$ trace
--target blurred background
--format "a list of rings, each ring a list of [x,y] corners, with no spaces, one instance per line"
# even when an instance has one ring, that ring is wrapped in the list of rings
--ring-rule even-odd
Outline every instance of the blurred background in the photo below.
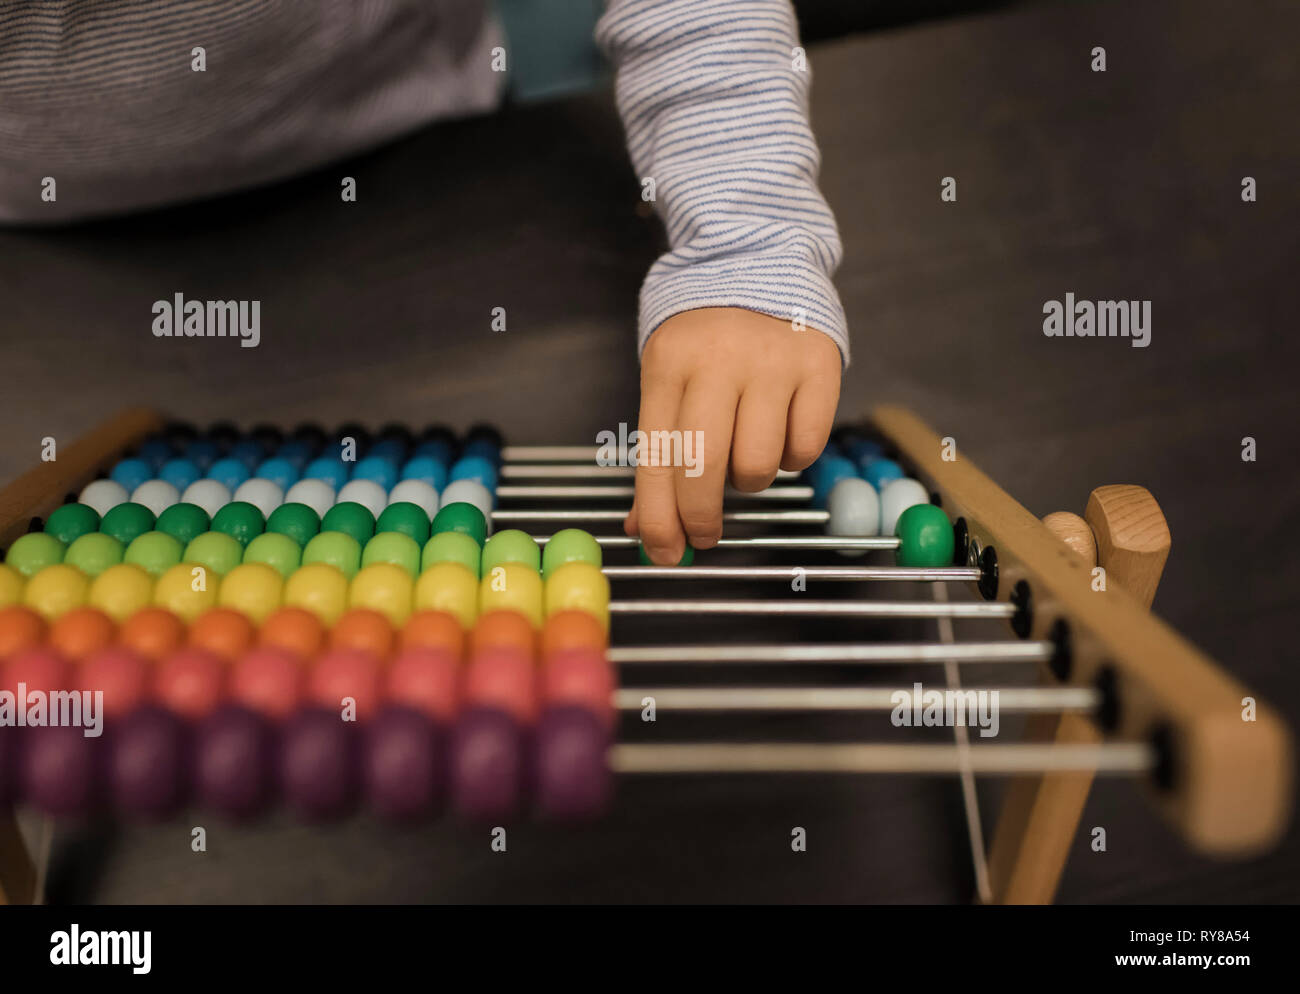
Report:
[[[796,2],[813,72],[812,121],[823,155],[822,187],[838,219],[846,253],[838,278],[855,348],[840,406],[845,421],[886,400],[911,407],[1035,514],[1082,509],[1093,486],[1137,482],[1150,488],[1168,516],[1174,546],[1153,608],[1300,728],[1294,633],[1300,570],[1289,533],[1298,517],[1295,279],[1300,250],[1300,198],[1297,194],[1300,7],[1282,0],[1223,5],[1204,0],[989,3]],[[70,440],[124,405],[146,403],[193,422],[493,422],[515,443],[580,443],[637,414],[634,327],[639,280],[664,244],[659,222],[642,209],[608,82],[593,61],[591,78],[522,80],[498,113],[433,125],[294,179],[190,205],[62,228],[0,230],[0,368],[3,372],[0,482],[36,463],[42,436]],[[284,822],[209,833],[210,853],[192,856],[187,826],[60,828],[49,887],[51,901],[970,901],[974,888],[958,786],[954,780],[874,779],[626,785],[611,818],[586,830],[519,825],[507,860],[493,857],[480,833],[448,821],[403,832],[360,818],[322,829]],[[1193,857],[1127,783],[1098,782],[1058,895],[1062,902],[1291,902],[1300,897],[1300,837],[1294,824],[1276,852],[1241,864]],[[260,299],[261,346],[242,350],[234,341],[154,339],[150,304],[178,292],[195,299]],[[1120,340],[1045,339],[1041,305],[1072,291],[1082,298],[1152,300],[1153,344],[1144,350]],[[791,824],[809,828],[810,852],[789,858]],[[1086,828],[1106,826],[1110,852],[1089,853]],[[339,202],[343,175],[357,178],[357,203]],[[957,203],[939,201],[943,176],[958,179]],[[1241,201],[1242,177],[1257,179],[1258,203]],[[1257,439],[1258,461],[1242,463],[1241,438]],[[1089,71],[1093,47],[1106,47],[1107,71]],[[490,330],[492,308],[507,308],[508,331]],[[998,787],[981,785],[988,829]]]

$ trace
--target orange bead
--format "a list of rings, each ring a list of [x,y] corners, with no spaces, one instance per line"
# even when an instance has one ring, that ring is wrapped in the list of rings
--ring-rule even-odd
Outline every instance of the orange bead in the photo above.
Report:
[[[29,608],[21,606],[10,606],[0,610],[0,659],[20,651],[40,644],[46,633],[46,623],[41,616]]]
[[[285,607],[274,611],[262,624],[259,636],[259,645],[286,649],[303,661],[315,659],[323,649],[325,641],[325,630],[323,624],[315,614],[303,608]]]
[[[157,661],[163,657],[169,655],[183,643],[185,634],[185,624],[175,615],[163,608],[147,607],[137,612],[125,621],[118,631],[118,643],[151,660]]]
[[[109,616],[96,608],[83,607],[74,609],[64,614],[52,624],[48,637],[49,645],[69,660],[80,661],[92,653],[108,646],[113,641],[116,626]]]
[[[444,649],[459,661],[464,656],[465,634],[459,620],[449,612],[434,610],[418,610],[411,615],[399,634],[399,646],[402,650],[414,648]]]
[[[391,654],[395,640],[393,628],[387,617],[377,611],[365,608],[354,608],[346,611],[337,621],[330,633],[329,642],[331,649],[350,649],[359,650],[381,660],[387,659]]]
[[[536,632],[529,618],[518,611],[497,609],[480,615],[470,635],[470,659],[488,650],[499,648],[512,649],[523,653],[535,662],[537,642]]]
[[[229,663],[243,655],[253,643],[255,632],[254,624],[242,613],[231,608],[215,607],[206,611],[193,621],[189,629],[188,644],[208,651]]]
[[[581,610],[562,610],[550,616],[546,621],[541,638],[541,659],[547,660],[557,653],[569,649],[589,649],[603,654],[607,647],[607,633],[597,617],[589,612]]]

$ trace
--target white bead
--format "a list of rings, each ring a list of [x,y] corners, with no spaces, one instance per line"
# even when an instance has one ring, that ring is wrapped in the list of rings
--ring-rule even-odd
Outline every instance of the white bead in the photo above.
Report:
[[[302,479],[292,485],[284,496],[284,503],[299,503],[308,506],[322,518],[335,502],[335,490],[323,479]]]
[[[465,479],[450,482],[441,494],[440,507],[445,507],[452,503],[463,502],[469,503],[478,508],[490,524],[493,500],[491,492],[479,482],[474,480]]]
[[[223,484],[216,480],[204,478],[194,482],[184,491],[181,498],[182,502],[193,504],[201,508],[211,517],[232,500],[230,490]]]
[[[885,485],[880,494],[880,533],[887,536],[893,536],[898,519],[906,509],[917,504],[929,503],[929,493],[921,483],[912,478],[899,478]]]
[[[83,489],[78,499],[82,503],[94,509],[101,517],[114,507],[129,501],[129,493],[122,485],[110,479],[100,479],[92,482]]]
[[[376,518],[381,514],[387,503],[387,493],[381,485],[373,481],[364,479],[348,481],[338,492],[335,503],[355,502],[365,506]]]
[[[828,499],[829,518],[827,525],[827,533],[832,536],[853,537],[870,537],[878,534],[881,522],[880,500],[874,488],[866,480],[859,478],[844,478],[834,485]]]
[[[284,491],[272,481],[264,478],[254,477],[242,483],[234,492],[233,500],[247,502],[257,507],[264,517],[269,517],[272,512],[284,502]]]
[[[413,503],[420,507],[431,517],[436,513],[439,503],[439,495],[433,486],[421,480],[415,479],[407,479],[396,484],[390,492],[388,500],[389,505],[402,502],[408,502]]]
[[[180,491],[172,484],[160,479],[151,479],[139,485],[131,495],[131,501],[145,506],[156,516],[160,514],[167,508],[179,502],[180,498]]]

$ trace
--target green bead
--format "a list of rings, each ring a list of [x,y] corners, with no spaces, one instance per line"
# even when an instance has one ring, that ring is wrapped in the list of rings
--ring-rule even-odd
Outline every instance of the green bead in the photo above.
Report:
[[[682,558],[676,565],[680,567],[690,566],[694,563],[695,552],[694,548],[687,543]],[[641,565],[653,565],[652,561],[647,554],[643,545],[638,545],[638,551],[639,561]]]
[[[306,565],[317,562],[322,562],[336,567],[350,580],[359,569],[361,557],[361,547],[359,542],[350,535],[340,531],[322,531],[307,544],[302,553],[302,564]]]
[[[213,531],[226,534],[238,541],[241,546],[246,546],[253,538],[263,533],[265,526],[265,519],[261,511],[253,504],[241,501],[234,501],[222,507],[212,518],[211,527]]]
[[[601,548],[593,536],[580,529],[568,528],[559,531],[552,535],[543,548],[541,569],[543,577],[547,578],[553,570],[569,562],[585,562],[601,568],[603,562]]]
[[[287,535],[275,532],[267,532],[251,540],[244,552],[242,562],[260,562],[271,566],[286,578],[300,565],[303,550],[294,540]]]
[[[391,563],[402,567],[415,576],[419,571],[421,548],[413,538],[400,532],[391,531],[378,533],[366,543],[362,555],[361,566],[365,567],[373,563]]]
[[[470,536],[481,547],[487,538],[487,523],[482,511],[473,505],[466,502],[454,502],[438,510],[432,522],[432,533],[437,534],[443,532],[459,532]]]
[[[481,575],[481,560],[482,550],[479,545],[470,535],[455,531],[447,531],[433,535],[424,547],[421,564],[422,571],[439,562],[456,562],[465,566],[478,579]]]
[[[487,574],[496,567],[508,563],[524,564],[536,572],[541,570],[541,553],[535,541],[526,533],[517,529],[507,529],[494,533],[484,544],[482,556],[482,573]]]
[[[238,541],[224,532],[208,531],[194,538],[184,549],[184,561],[201,565],[219,575],[224,575],[240,564],[244,549]]]
[[[116,506],[108,511],[101,520],[100,531],[115,538],[126,546],[130,545],[136,538],[154,529],[156,524],[155,516],[149,509],[138,503],[125,502]]]
[[[91,577],[96,577],[106,569],[123,561],[124,555],[124,547],[121,542],[109,535],[98,532],[90,532],[76,539],[68,548],[64,557],[65,563],[76,567]]]
[[[896,555],[897,565],[907,567],[940,567],[952,565],[955,545],[953,527],[944,511],[933,504],[917,504],[905,510],[899,518],[895,528],[895,535],[901,540]]]
[[[430,524],[428,516],[420,506],[410,502],[398,502],[388,506],[380,515],[375,526],[376,533],[399,532],[412,538],[418,545],[422,545],[428,540],[430,533]]]
[[[201,534],[209,530],[211,526],[211,520],[208,515],[202,508],[190,503],[177,503],[165,509],[157,518],[156,529],[172,536],[185,545]]]
[[[300,546],[304,546],[321,530],[321,518],[310,506],[299,503],[286,503],[275,509],[267,520],[266,532],[283,534]]]
[[[57,564],[63,561],[65,545],[52,535],[42,532],[33,532],[21,536],[10,546],[5,559],[5,563],[29,578],[46,566]]]
[[[45,525],[45,531],[67,546],[85,534],[95,532],[99,529],[100,519],[98,513],[86,504],[72,503],[61,506],[50,515]]]
[[[375,529],[375,517],[365,506],[355,502],[341,502],[330,508],[321,520],[320,532],[341,532],[351,537],[361,546],[373,536]]]
[[[179,541],[170,535],[159,531],[149,531],[135,538],[127,545],[123,557],[123,562],[138,565],[151,575],[158,576],[181,561],[183,547]]]

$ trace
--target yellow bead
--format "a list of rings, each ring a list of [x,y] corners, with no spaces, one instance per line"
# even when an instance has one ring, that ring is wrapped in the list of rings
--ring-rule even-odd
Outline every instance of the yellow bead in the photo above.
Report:
[[[332,625],[346,609],[348,582],[342,571],[328,563],[318,562],[301,566],[291,574],[283,589],[283,602],[285,606],[299,607],[311,612],[326,625]]]
[[[88,577],[76,567],[65,564],[47,565],[28,579],[23,590],[23,603],[49,620],[53,620],[69,610],[84,605],[90,582]]]
[[[103,611],[120,624],[141,609],[152,604],[154,583],[153,579],[142,567],[127,563],[120,563],[107,568],[92,581],[87,598],[89,605]]]
[[[552,571],[545,584],[545,604],[547,617],[562,610],[583,610],[595,616],[607,631],[609,626],[609,613],[610,591],[609,583],[599,567],[587,562],[572,561],[561,566]]]
[[[24,584],[24,578],[18,571],[7,565],[0,563],[0,607],[10,606],[20,603]]]
[[[362,568],[351,580],[349,591],[349,606],[353,608],[368,608],[385,615],[395,627],[402,626],[410,616],[412,609],[414,581],[410,571],[396,564],[384,562],[376,562]]]
[[[194,563],[178,563],[164,571],[158,578],[154,588],[153,601],[156,606],[169,610],[187,624],[193,621],[201,614],[216,604],[220,579],[216,572]]]
[[[269,564],[255,561],[241,564],[230,571],[221,579],[217,602],[220,606],[238,610],[259,626],[269,615],[280,607],[285,582],[281,573]]]
[[[533,566],[520,563],[500,563],[486,571],[479,586],[479,609],[482,614],[492,610],[515,610],[525,615],[535,627],[540,628],[543,621],[543,586],[540,572]]]
[[[441,610],[451,612],[467,630],[473,626],[478,614],[478,579],[464,564],[449,561],[436,563],[424,570],[415,585],[414,606],[415,610]]]

